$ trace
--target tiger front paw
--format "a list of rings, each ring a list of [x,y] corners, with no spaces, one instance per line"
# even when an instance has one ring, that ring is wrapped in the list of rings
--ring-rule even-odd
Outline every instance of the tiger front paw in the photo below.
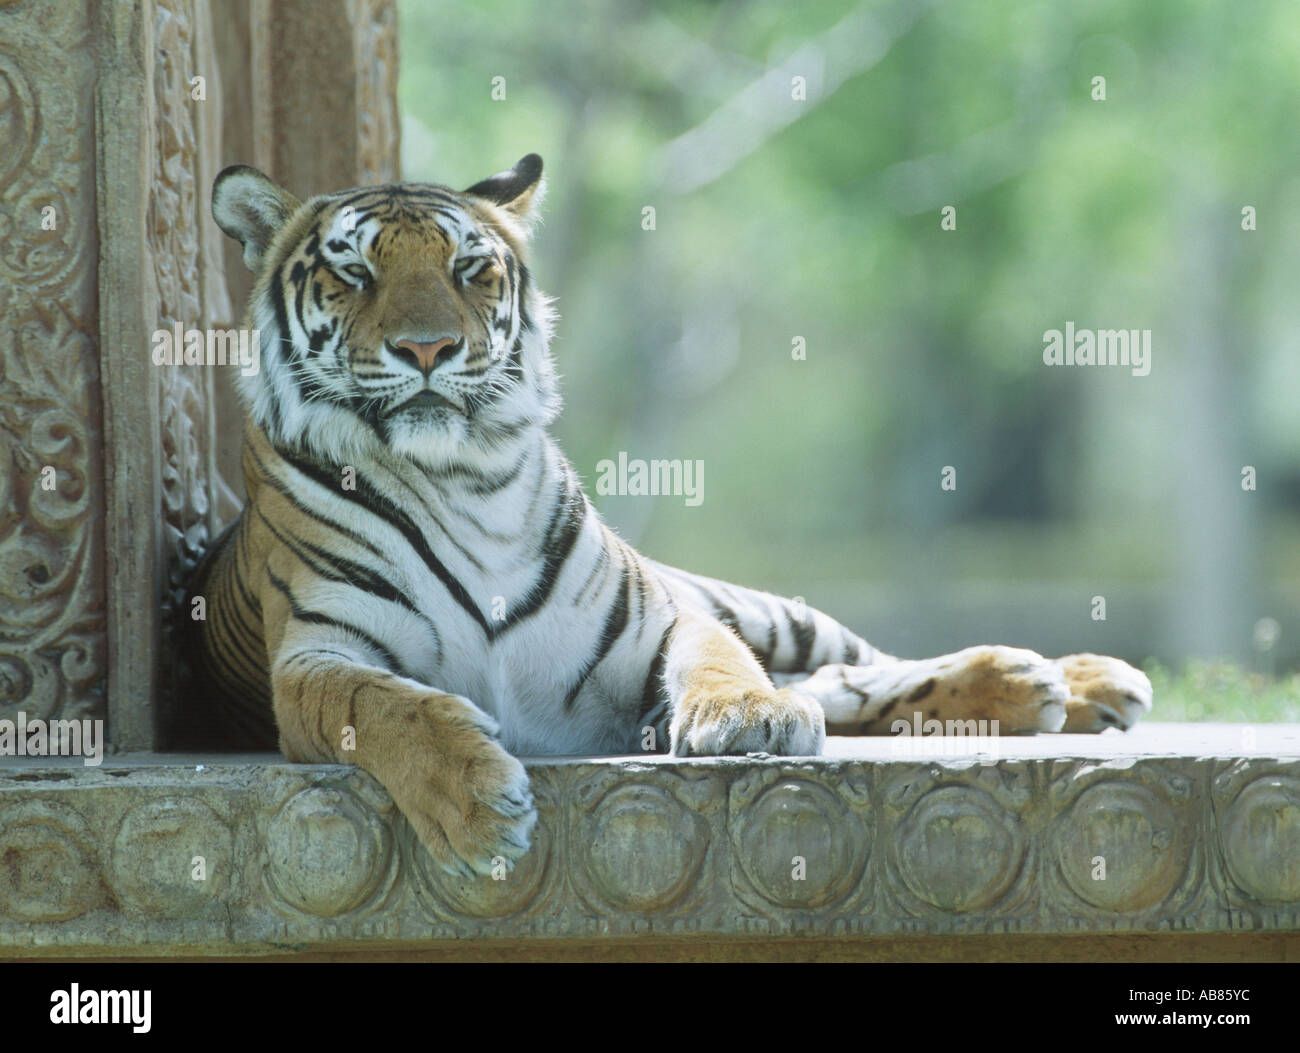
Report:
[[[423,719],[409,722],[401,731],[403,741],[382,770],[376,772],[426,848],[445,872],[463,876],[489,875],[499,863],[511,868],[528,851],[537,813],[524,766],[495,740],[496,724],[459,696],[443,696],[424,708]]]
[[[671,753],[677,756],[704,755],[740,755],[759,752],[782,756],[808,756],[820,754],[825,743],[825,718],[821,706],[809,696],[788,688],[778,690],[748,687],[705,696],[700,693],[686,696],[679,706],[670,729]]]
[[[1068,733],[1098,733],[1111,726],[1128,731],[1152,706],[1152,685],[1146,674],[1121,660],[1107,656],[1084,653],[1063,657],[1057,661],[1064,672],[1070,695],[1066,705],[1066,721],[1062,731]]]

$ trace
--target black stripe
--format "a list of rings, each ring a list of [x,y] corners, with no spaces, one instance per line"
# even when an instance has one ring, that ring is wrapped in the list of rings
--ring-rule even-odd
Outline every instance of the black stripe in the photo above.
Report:
[[[354,626],[321,613],[307,610],[299,606],[288,585],[276,576],[268,567],[266,571],[271,584],[284,594],[289,603],[292,617],[307,624],[322,625],[343,630],[360,638],[380,656],[389,670],[405,677],[410,677],[403,665],[387,647],[368,633]]]
[[[521,262],[519,266],[519,276],[517,296],[518,309],[522,330],[534,331],[536,327],[527,307],[529,289],[531,282],[531,275],[527,266]]]
[[[294,491],[287,486],[279,477],[270,472],[266,466],[250,447],[248,451],[256,462],[266,482],[279,493],[299,512],[309,518],[321,523],[367,550],[381,560],[387,562],[387,557],[372,543],[349,528],[310,508],[301,502]],[[333,492],[336,488],[325,483],[320,484]],[[276,451],[283,457],[283,453]]]
[[[855,665],[860,663],[862,655],[861,641],[855,638],[846,627],[841,626],[843,639],[841,663]]]
[[[476,496],[480,496],[496,492],[508,486],[518,478],[528,459],[528,453],[525,452],[517,459],[512,467],[504,473],[496,476],[487,476],[479,474],[479,480],[470,487],[470,492]]]
[[[328,655],[342,659],[345,664],[355,666],[355,655],[327,646],[314,646],[306,649],[295,650],[291,657],[282,664],[281,669],[288,670],[298,662],[321,655]]]
[[[578,694],[592,672],[608,654],[614,643],[626,628],[629,618],[629,606],[628,601],[630,576],[628,566],[624,565],[621,572],[617,594],[606,617],[595,655],[589,661],[564,700],[564,708],[566,712],[570,710]]]
[[[262,610],[260,598],[249,592],[243,566],[236,566],[232,575],[241,600],[256,619],[260,620],[262,616]]]
[[[335,333],[337,329],[337,320],[329,320],[317,329],[308,330],[308,348],[311,353],[319,353],[324,347],[326,343]]]
[[[805,607],[804,618],[794,618],[787,608],[787,614],[796,644],[796,651],[792,671],[808,671],[808,663],[816,637],[816,629],[810,614]]]
[[[279,271],[286,259],[298,250],[298,243],[290,242],[283,245],[276,255],[264,258],[261,273],[266,274]],[[313,222],[318,219],[321,213],[329,204],[329,199],[321,198],[310,205],[310,214]],[[308,244],[318,243],[318,236],[314,229]],[[270,283],[273,288],[278,281]],[[303,208],[309,207],[305,204]]]
[[[433,635],[436,648],[436,661],[441,663],[443,654],[441,639],[436,627],[408,598],[390,583],[360,564],[329,552],[301,539],[294,540],[280,533],[259,508],[259,514],[275,537],[310,569],[325,579],[345,584],[384,600],[406,608],[424,623]],[[309,553],[316,558],[310,558],[304,553]]]
[[[303,310],[307,273],[306,267],[301,260],[296,260],[290,269],[288,279],[294,286],[295,291],[294,302],[296,319],[301,323],[303,319]],[[291,331],[287,328],[282,337],[291,343],[291,347],[298,348],[292,342]]]
[[[279,541],[312,570],[321,576],[333,581],[348,584],[382,599],[404,607],[414,613],[420,613],[417,607],[403,594],[390,583],[365,567],[321,548],[302,539],[293,539],[281,533],[259,508],[258,513],[267,527]]]
[[[244,674],[243,679],[259,686],[263,692],[269,683],[269,669],[264,642],[259,634],[250,629],[239,614],[228,601],[226,590],[218,589],[210,606],[209,613],[217,618],[212,627],[225,626],[226,632],[210,631],[207,635],[214,650],[221,645],[224,652],[223,660],[227,665],[242,664]],[[234,651],[230,651],[224,646],[228,641]],[[242,663],[236,663],[233,659],[243,659]]]
[[[262,677],[251,677],[232,658],[247,658],[246,650],[236,647],[232,650],[225,634],[214,631],[216,625],[210,625],[208,631],[204,633],[204,663],[217,673],[214,679],[220,685],[227,686],[232,682],[241,687],[245,695],[261,700],[269,700],[269,671],[264,668],[260,670]]]
[[[871,723],[887,718],[889,714],[899,703],[902,699],[895,698],[880,710],[875,717],[869,719]]]
[[[465,213],[449,208],[444,208],[436,206],[431,206],[427,209],[435,215],[445,218],[458,225],[462,224],[466,218]]]
[[[558,497],[540,547],[544,557],[543,566],[536,581],[521,604],[509,612],[499,631],[502,634],[537,612],[549,598],[559,574],[570,555],[586,521],[587,505],[567,463],[565,463]]]
[[[678,621],[675,617],[664,631],[659,642],[654,658],[651,663],[643,689],[639,721],[643,727],[658,708],[667,704],[666,686],[663,681],[663,676],[670,639]]]
[[[714,616],[743,639],[736,613],[732,609],[715,597],[705,592],[712,604]]]
[[[575,595],[575,602],[581,602],[598,574],[605,568],[609,561],[609,545],[603,545],[600,549],[593,563],[592,570],[583,584]]]
[[[301,459],[284,449],[277,447],[277,452],[287,463],[322,487],[363,507],[398,530],[432,573],[437,577],[452,597],[475,621],[491,640],[494,632],[463,586],[450,572],[431,550],[425,537],[409,517],[359,475],[356,479],[356,489],[351,491],[335,488],[331,479],[318,465]]]
[[[192,623],[193,598],[204,598],[207,616],[200,631],[203,643],[202,660],[212,666],[231,671],[229,676],[255,697],[266,697],[269,685],[264,643],[259,628],[248,624],[242,605],[231,595],[230,584],[246,596],[239,565],[239,544],[243,531],[243,515],[227,527],[207,551],[186,598],[185,610],[179,615]],[[223,559],[228,563],[228,575],[220,578],[213,577]],[[256,617],[260,609],[244,600]],[[254,653],[260,656],[260,661],[254,658]]]
[[[845,671],[841,669],[841,685],[842,689],[852,693],[858,697],[863,704],[869,702],[871,697],[869,692],[850,683]]]
[[[456,540],[455,532],[448,530],[433,510],[433,506],[413,487],[398,474],[390,472],[393,482],[409,494],[414,506],[421,508],[441,534],[474,569],[481,572],[487,569],[472,551]],[[468,519],[480,533],[487,533],[486,528],[473,516],[462,515],[461,518]]]
[[[523,345],[523,338],[521,336],[516,338],[508,357],[508,362],[504,371],[506,377],[517,383],[522,382],[524,374],[521,353]]]
[[[261,700],[269,700],[269,680],[261,682],[251,679],[229,661],[228,654],[224,648],[219,648],[219,638],[214,634],[208,636],[208,647],[204,656],[205,664],[214,675],[213,680],[224,688],[238,687],[246,697]]]

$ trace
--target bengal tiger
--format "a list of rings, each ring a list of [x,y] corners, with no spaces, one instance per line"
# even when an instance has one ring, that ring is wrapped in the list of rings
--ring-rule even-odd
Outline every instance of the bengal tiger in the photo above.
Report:
[[[230,166],[214,182],[211,211],[256,276],[246,323],[260,333],[261,369],[238,380],[247,413],[243,459],[248,504],[197,568],[190,595],[205,597],[206,619],[197,623],[200,681],[216,693],[210,707],[187,718],[215,720],[229,744],[279,748],[291,762],[354,762],[378,777],[439,865],[464,876],[513,865],[528,849],[536,812],[520,755],[628,753],[652,744],[677,756],[736,754],[817,755],[829,734],[882,734],[898,719],[997,720],[1002,733],[1127,730],[1151,704],[1147,676],[1118,659],[1086,654],[1051,660],[1025,649],[985,645],[918,662],[887,656],[825,614],[794,601],[663,566],[641,555],[603,523],[547,429],[559,410],[556,378],[548,347],[555,316],[527,266],[529,240],[543,188],[541,158],[534,154],[459,193],[439,184],[405,183],[351,189],[300,201],[253,167]]]

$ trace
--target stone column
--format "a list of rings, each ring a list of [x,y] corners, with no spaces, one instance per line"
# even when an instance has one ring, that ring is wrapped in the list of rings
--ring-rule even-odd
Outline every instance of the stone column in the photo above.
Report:
[[[397,176],[395,10],[393,0],[232,0],[215,11],[209,0],[9,0],[0,2],[0,371],[0,718],[108,717],[108,739],[120,749],[151,749],[159,743],[159,704],[168,686],[164,607],[212,536],[237,513],[240,419],[226,367],[153,365],[154,332],[234,327],[250,284],[209,215],[211,180],[226,163],[257,163],[301,195]]]
[[[0,4],[0,719],[65,717],[101,718],[107,711],[104,507],[104,437],[99,370],[97,189],[95,179],[95,64],[84,59],[94,53],[95,22],[86,4],[56,0]]]

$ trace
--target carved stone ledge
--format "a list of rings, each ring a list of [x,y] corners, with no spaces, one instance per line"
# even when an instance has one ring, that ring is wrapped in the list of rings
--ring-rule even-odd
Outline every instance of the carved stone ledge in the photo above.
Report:
[[[1241,756],[1242,728],[1151,724],[1134,734],[967,741],[998,749],[999,756],[899,755],[898,740],[831,740],[826,758],[542,759],[527,762],[541,813],[533,850],[504,880],[454,878],[437,869],[379,783],[355,767],[291,765],[276,757],[117,756],[95,769],[72,760],[6,759],[0,774],[0,947],[7,956],[242,955],[372,945],[390,951],[454,941],[556,941],[557,950],[599,941],[838,940],[1005,934],[1009,938],[1079,934],[1300,933],[1300,725],[1258,726],[1250,755]]]

